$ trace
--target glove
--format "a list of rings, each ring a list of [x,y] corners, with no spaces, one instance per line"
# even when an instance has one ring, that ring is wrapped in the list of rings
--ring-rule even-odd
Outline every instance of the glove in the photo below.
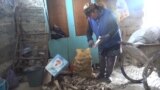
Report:
[[[98,39],[100,39],[100,43],[102,43],[107,42],[110,37],[110,35],[109,34],[105,34],[107,35],[99,36]]]
[[[98,39],[95,43],[93,47],[94,48],[95,48],[101,43],[101,39],[99,37]]]
[[[88,44],[91,49],[94,45],[94,41],[93,40],[89,40]]]
[[[101,36],[99,36],[96,42],[93,47],[95,48],[99,45],[108,40],[110,36],[108,33],[107,35]]]
[[[99,36],[98,39],[103,40],[108,40],[110,36],[109,34],[105,34],[107,35]]]

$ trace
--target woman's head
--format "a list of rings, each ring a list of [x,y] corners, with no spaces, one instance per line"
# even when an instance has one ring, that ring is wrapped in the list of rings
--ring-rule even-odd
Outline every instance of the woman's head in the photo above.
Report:
[[[96,19],[99,13],[103,8],[103,7],[95,3],[86,3],[83,8],[84,12],[87,17],[90,17]]]

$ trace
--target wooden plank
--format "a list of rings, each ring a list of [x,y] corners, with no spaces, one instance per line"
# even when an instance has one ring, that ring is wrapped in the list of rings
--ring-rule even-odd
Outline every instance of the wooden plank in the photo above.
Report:
[[[49,21],[50,27],[53,27],[54,25],[55,24],[61,28],[67,35],[67,37],[69,32],[68,31],[68,26],[66,13],[66,9],[65,0],[49,0],[47,1],[48,7]]]
[[[83,12],[83,8],[84,4],[91,1],[92,0],[71,0],[73,1],[74,15],[75,22],[76,34],[78,36],[82,35],[86,35],[87,25],[88,25],[86,16],[85,15]]]

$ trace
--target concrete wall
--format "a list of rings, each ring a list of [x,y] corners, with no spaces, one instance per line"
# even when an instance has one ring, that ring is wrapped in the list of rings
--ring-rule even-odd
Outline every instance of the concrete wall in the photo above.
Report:
[[[14,14],[14,0],[1,0],[0,3],[0,39],[1,37],[0,42],[0,76],[2,71],[3,72],[11,63],[12,62],[10,62],[13,57],[14,53],[15,45],[16,38],[15,37],[15,29]]]
[[[14,15],[14,2],[11,1],[13,0],[1,0],[0,3],[0,39],[1,37],[0,42],[0,63],[10,60],[13,56],[13,55],[14,51],[13,53],[14,48],[12,47],[15,47],[15,30]]]
[[[125,41],[129,40],[128,39],[132,33],[140,28],[143,22],[142,20],[144,12],[143,14],[143,4],[144,0],[126,0],[128,6],[129,12],[130,13],[129,17],[128,17],[122,21],[120,23],[120,27],[122,31],[123,39]]]
[[[26,31],[31,31],[31,30],[36,32],[36,30],[41,30],[44,32],[45,29],[46,31],[46,20],[43,9],[44,5],[43,0],[0,0],[0,39],[0,74],[1,76],[1,72],[2,72],[12,63],[8,63],[14,59],[16,43],[16,32],[19,28],[19,24],[18,26],[17,23],[15,23],[15,20],[14,15],[16,18],[16,22],[17,20],[18,24],[21,23],[22,28]],[[21,19],[21,22],[19,22],[18,23],[19,19]]]
[[[43,7],[43,4],[44,6],[43,0],[15,0],[15,4],[16,6],[27,7]],[[46,0],[44,0],[44,1],[45,1]]]
[[[22,29],[27,32],[46,32],[44,31],[49,32],[47,31],[46,31],[48,27],[47,26],[47,15],[46,17],[47,11],[45,6],[45,2],[42,1],[44,0],[16,0],[15,4],[16,8],[15,7],[16,18],[17,24],[21,25],[21,28],[20,29]],[[19,26],[17,27],[19,30]]]

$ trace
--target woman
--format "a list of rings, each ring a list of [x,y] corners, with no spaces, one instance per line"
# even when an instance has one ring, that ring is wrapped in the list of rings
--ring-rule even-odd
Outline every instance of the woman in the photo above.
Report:
[[[87,38],[89,46],[90,47],[96,47],[98,44],[98,50],[100,58],[100,72],[97,78],[108,83],[112,82],[111,81],[110,78],[109,78],[113,70],[114,65],[117,55],[119,54],[120,46],[121,37],[119,27],[118,25],[115,17],[111,11],[95,3],[88,3],[84,5],[84,12],[88,19],[88,23]],[[95,45],[92,36],[93,32],[95,35],[99,42],[98,41]]]

